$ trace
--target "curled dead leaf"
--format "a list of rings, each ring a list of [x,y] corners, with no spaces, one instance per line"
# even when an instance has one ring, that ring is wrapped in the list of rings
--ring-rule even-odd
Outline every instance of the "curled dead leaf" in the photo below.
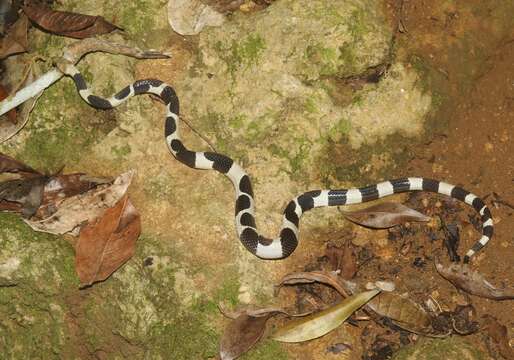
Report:
[[[221,313],[226,317],[231,319],[235,319],[243,314],[255,317],[265,316],[269,314],[274,315],[280,314],[285,315],[291,317],[299,317],[308,315],[312,312],[308,312],[296,314],[290,312],[281,307],[275,307],[261,308],[249,307],[241,309],[229,310],[225,304],[219,302],[218,307]]]
[[[56,203],[55,210],[52,215],[43,219],[25,219],[25,221],[33,230],[57,234],[63,234],[74,231],[84,224],[94,220],[98,217],[107,209],[115,205],[123,196],[126,192],[131,182],[134,172],[129,171],[117,177],[112,185],[101,185],[87,192],[67,198],[60,202]]]
[[[37,0],[31,0],[25,2],[22,8],[27,17],[41,28],[54,34],[80,39],[108,33],[120,28],[113,24],[107,21],[102,16],[92,16],[70,12],[53,10]]]
[[[84,193],[102,184],[107,184],[112,181],[112,179],[91,177],[85,174],[77,173],[73,174],[59,175],[51,177],[45,185],[42,201],[40,206],[35,215],[36,218],[43,219],[52,215],[57,209],[58,203],[67,198]]]
[[[202,31],[205,26],[219,26],[225,21],[225,16],[199,0],[169,0],[168,5],[168,20],[170,25],[174,31],[182,35],[195,35]]]
[[[474,295],[494,300],[510,300],[514,299],[514,289],[499,289],[495,287],[485,279],[483,275],[473,270],[466,264],[458,264],[454,263],[446,267],[436,261],[436,269],[441,276],[452,283],[456,287]]]
[[[41,175],[39,172],[33,169],[21,162],[4,154],[0,153],[0,173],[7,172],[17,172],[37,174]]]
[[[28,48],[27,34],[28,24],[28,20],[26,16],[22,16],[8,29],[7,33],[4,37],[0,38],[0,59],[3,59],[11,55],[25,52]]]
[[[140,234],[141,230],[141,223],[139,213],[129,200],[126,194],[115,206],[106,210],[102,216],[95,221],[87,225],[82,229],[75,249],[76,253],[76,270],[82,286],[87,286],[99,281],[103,281],[128,260],[132,257],[135,252],[136,241]]]
[[[19,4],[14,3],[13,5],[13,0],[2,0],[0,3],[0,36],[3,36],[6,28],[16,21],[18,17],[17,12]]]
[[[272,313],[268,313],[261,316],[253,316],[246,314],[241,314],[225,328],[220,344],[220,356],[221,360],[230,360],[235,359],[249,350],[260,340],[266,328],[266,323]]]
[[[298,272],[289,274],[283,277],[279,285],[277,286],[300,284],[319,282],[331,286],[336,290],[344,297],[349,297],[348,293],[341,284],[337,277],[337,275],[332,272],[313,271],[311,272]]]
[[[384,202],[362,209],[354,211],[342,211],[343,215],[349,220],[353,222],[367,227],[381,229],[388,228],[408,222],[412,221],[425,222],[429,221],[430,217],[424,215],[402,204],[389,202]]]
[[[380,316],[388,318],[396,325],[401,328],[411,332],[428,336],[435,337],[445,336],[449,334],[442,335],[436,332],[432,327],[432,316],[420,305],[404,295],[400,295],[392,291],[383,291],[364,306],[364,309]],[[341,284],[349,293],[353,293],[359,291],[359,287],[356,283],[346,280],[342,280]]]
[[[431,318],[425,310],[418,304],[405,296],[402,296],[393,292],[383,292],[367,303],[367,306],[379,315],[390,319],[398,326],[408,331],[420,334],[428,334],[432,332],[430,325],[431,325]]]
[[[20,212],[24,217],[29,218],[36,212],[40,205],[42,200],[44,187],[48,179],[46,176],[37,176],[35,177],[31,177],[7,181],[0,184],[0,210]],[[19,206],[14,205],[19,203]]]
[[[483,324],[483,328],[496,345],[500,354],[506,359],[514,359],[514,348],[510,346],[509,341],[508,330],[506,326],[502,324],[496,319],[490,315],[486,315]]]

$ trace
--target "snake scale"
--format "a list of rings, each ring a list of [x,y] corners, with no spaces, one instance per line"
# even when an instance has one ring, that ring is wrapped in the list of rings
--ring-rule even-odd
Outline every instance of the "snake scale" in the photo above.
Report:
[[[97,109],[111,109],[121,104],[133,96],[146,93],[153,94],[161,98],[166,107],[166,114],[164,134],[167,146],[174,157],[183,164],[195,169],[203,169],[216,170],[229,178],[235,188],[235,222],[237,234],[241,242],[248,251],[262,259],[281,259],[290,256],[298,245],[299,221],[302,214],[314,208],[362,203],[385,197],[394,194],[413,191],[425,191],[446,195],[471,205],[481,216],[482,226],[482,236],[467,252],[464,258],[465,263],[469,262],[470,257],[486,245],[493,235],[493,220],[489,209],[482,199],[462,188],[445,182],[419,177],[410,177],[386,181],[360,188],[315,190],[303,193],[289,202],[284,211],[282,225],[279,236],[274,239],[266,238],[257,232],[255,220],[255,202],[250,179],[242,167],[225,155],[213,152],[199,152],[188,150],[179,136],[179,101],[175,91],[171,86],[159,80],[153,79],[137,80],[108,99],[93,95],[82,75],[76,67],[70,64],[62,69],[68,76],[72,77],[80,95],[88,104]]]

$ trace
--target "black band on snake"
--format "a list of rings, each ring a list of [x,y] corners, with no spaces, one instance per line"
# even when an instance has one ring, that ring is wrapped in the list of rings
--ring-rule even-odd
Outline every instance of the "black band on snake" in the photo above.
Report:
[[[213,169],[227,176],[234,185],[236,201],[235,206],[235,224],[238,237],[247,250],[262,259],[279,259],[289,257],[298,245],[299,222],[301,215],[307,211],[318,207],[335,206],[367,202],[394,194],[413,191],[427,191],[446,195],[471,205],[479,214],[483,223],[482,236],[468,251],[463,259],[465,263],[490,240],[493,234],[493,222],[490,211],[483,201],[475,195],[457,186],[435,180],[417,177],[402,178],[383,182],[361,188],[330,190],[315,190],[304,193],[290,201],[284,210],[282,226],[278,237],[270,239],[258,234],[254,217],[255,203],[250,178],[240,166],[227,156],[212,152],[199,152],[188,150],[180,139],[179,132],[179,101],[173,88],[160,80],[139,80],[121,90],[111,98],[107,99],[93,95],[79,71],[72,65],[67,65],[64,70],[66,74],[72,77],[80,95],[88,104],[99,109],[110,109],[119,105],[133,96],[145,93],[157,95],[164,101],[167,110],[164,133],[167,146],[175,158],[184,164],[195,169]]]

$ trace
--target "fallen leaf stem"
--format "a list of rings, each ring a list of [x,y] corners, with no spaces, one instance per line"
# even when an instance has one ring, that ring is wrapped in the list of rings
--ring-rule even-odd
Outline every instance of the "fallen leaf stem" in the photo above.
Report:
[[[105,52],[113,54],[123,55],[141,59],[160,59],[170,57],[170,54],[163,53],[153,50],[144,50],[99,39],[90,38],[76,42],[68,46],[64,51],[62,58],[56,59],[55,63],[78,63],[82,57],[89,53],[96,52]],[[64,74],[59,70],[58,65],[51,70],[44,74],[33,82],[0,102],[0,115],[2,115],[33,97],[59,80]]]

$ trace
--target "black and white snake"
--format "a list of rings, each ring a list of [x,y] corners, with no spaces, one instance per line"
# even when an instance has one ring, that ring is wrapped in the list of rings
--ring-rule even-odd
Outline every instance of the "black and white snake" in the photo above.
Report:
[[[180,139],[178,126],[179,118],[179,101],[173,88],[162,81],[153,79],[139,80],[126,87],[108,99],[93,95],[77,68],[70,64],[63,67],[63,71],[73,79],[80,95],[88,104],[99,109],[110,109],[119,105],[134,95],[146,93],[157,95],[164,101],[167,111],[165,123],[165,137],[169,150],[177,160],[194,169],[213,169],[227,176],[234,185],[236,199],[235,210],[236,231],[241,242],[252,254],[264,259],[279,259],[288,257],[294,251],[298,244],[299,221],[302,214],[313,208],[361,203],[377,199],[393,194],[411,191],[427,191],[446,195],[464,202],[471,206],[480,214],[483,225],[483,236],[469,249],[464,258],[465,263],[490,240],[493,234],[493,222],[490,211],[483,201],[475,195],[457,186],[435,180],[417,177],[404,178],[387,181],[361,188],[333,190],[315,190],[304,193],[289,202],[284,211],[282,226],[279,236],[274,239],[268,239],[257,232],[254,214],[255,204],[250,178],[240,166],[227,156],[212,152],[197,152],[188,150]]]

